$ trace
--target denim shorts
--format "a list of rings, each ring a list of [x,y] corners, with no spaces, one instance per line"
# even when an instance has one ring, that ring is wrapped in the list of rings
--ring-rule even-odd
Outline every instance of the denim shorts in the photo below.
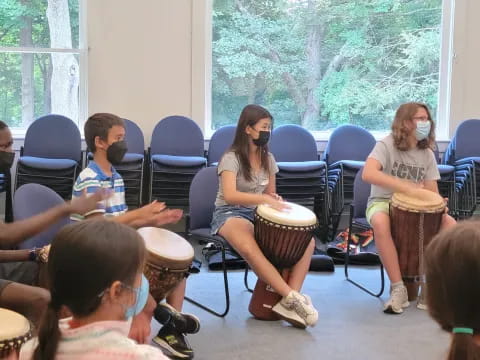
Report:
[[[224,205],[226,206],[222,206],[216,207],[212,217],[211,228],[211,234],[216,235],[218,231],[224,224],[227,220],[232,217],[241,218],[245,219],[253,223],[254,219],[254,210],[255,209],[241,206]]]

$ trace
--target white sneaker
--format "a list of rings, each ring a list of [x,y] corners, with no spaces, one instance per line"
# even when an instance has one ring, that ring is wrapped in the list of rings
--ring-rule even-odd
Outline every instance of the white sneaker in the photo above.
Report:
[[[292,290],[289,294],[281,299],[272,309],[277,314],[282,318],[297,327],[304,328],[307,326],[315,326],[318,320],[318,311],[313,306],[309,297]]]
[[[402,286],[398,286],[391,290],[390,294],[390,298],[384,305],[384,313],[393,314],[399,314],[403,313],[403,309],[409,306],[410,304],[408,300],[408,294],[407,289],[403,284]]]

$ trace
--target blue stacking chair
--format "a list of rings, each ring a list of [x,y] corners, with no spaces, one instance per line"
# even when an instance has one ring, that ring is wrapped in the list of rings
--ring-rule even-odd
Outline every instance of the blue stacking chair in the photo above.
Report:
[[[166,202],[170,206],[188,206],[189,188],[194,175],[201,169],[206,166],[206,159],[204,156],[204,140],[202,132],[198,125],[192,120],[183,116],[169,116],[160,121],[155,127],[152,135],[151,144],[149,149],[150,161],[150,200],[155,199]]]
[[[5,214],[4,221],[7,222],[13,222],[12,197],[11,174],[10,170],[3,173],[0,173],[0,193],[6,192],[5,193]]]
[[[225,301],[225,307],[223,311],[217,311],[186,296],[186,300],[214,315],[221,317],[226,316],[229,311],[230,305],[230,300],[227,270],[225,259],[225,255],[226,249],[233,251],[224,238],[218,235],[211,235],[210,225],[215,207],[214,205],[219,185],[219,181],[216,167],[207,167],[199,171],[194,177],[191,184],[189,193],[190,203],[189,214],[187,217],[187,232],[190,240],[194,240],[202,244],[213,243],[215,247],[221,251],[222,257],[222,268],[224,285]],[[248,266],[245,271],[245,275],[244,280],[246,288],[250,290],[247,283]]]
[[[352,279],[348,270],[350,263],[350,251],[352,244],[352,232],[354,228],[358,228],[364,230],[370,229],[370,226],[367,221],[365,213],[369,196],[370,195],[371,185],[363,181],[362,177],[363,169],[361,167],[355,176],[353,186],[353,198],[350,204],[349,229],[344,267],[345,276],[348,281],[369,294],[376,297],[380,297],[383,293],[385,286],[385,278],[383,269],[383,265],[380,261],[380,289],[378,292],[374,292],[358,282]]]
[[[455,191],[455,186],[456,182],[455,175],[455,167],[451,165],[441,163],[440,155],[438,148],[438,144],[435,144],[435,148],[434,151],[437,164],[440,175],[440,179],[438,182],[438,186],[439,192],[444,198],[448,198],[448,203],[449,213],[456,218],[458,217],[457,210],[457,195]]]
[[[125,196],[126,202],[129,208],[137,208],[141,206],[143,197],[144,181],[145,151],[144,137],[140,128],[132,121],[124,118],[126,129],[126,133],[125,140],[127,144],[128,150],[121,163],[115,166],[115,168],[123,178],[125,186]]]
[[[25,137],[24,145],[21,149],[20,153],[20,157],[17,163],[15,179],[15,190],[25,183],[37,183],[48,187],[55,191],[64,199],[71,199],[72,189],[81,165],[81,139],[78,127],[73,121],[66,117],[61,115],[46,115],[35,120],[28,128]]]
[[[65,202],[56,192],[45,186],[33,183],[29,183],[18,188],[14,195],[13,207],[14,219],[18,221],[26,219],[44,212]],[[70,223],[70,217],[66,216],[40,233],[22,242],[18,247],[21,249],[28,249],[36,247],[41,247],[50,243],[57,232],[64,226]]]
[[[234,139],[236,129],[236,125],[227,125],[222,127],[215,131],[210,140],[208,149],[207,158],[207,162],[208,166],[217,166],[222,156],[229,148],[232,144]]]
[[[330,136],[322,159],[327,163],[328,173],[328,186],[330,195],[330,210],[332,218],[333,228],[332,235],[335,236],[336,230],[344,208],[345,203],[349,203],[353,196],[353,184],[355,176],[361,167],[363,167],[368,156],[375,146],[376,141],[372,134],[362,127],[354,125],[342,125],[334,130]]]
[[[280,126],[274,129],[270,143],[269,148],[274,156],[279,168],[276,178],[276,183],[277,193],[286,200],[306,206],[312,206],[319,220],[320,225],[327,226],[328,224],[327,175],[327,168],[325,162],[319,160],[315,139],[309,131],[300,126],[290,124]]]
[[[444,164],[455,166],[455,177],[456,185],[455,189],[457,196],[457,209],[458,217],[463,218],[471,216],[475,210],[476,206],[480,201],[479,194],[480,183],[476,180],[480,175],[480,143],[477,136],[480,132],[480,120],[476,119],[470,119],[463,122],[458,126],[452,139],[445,153],[443,160]]]

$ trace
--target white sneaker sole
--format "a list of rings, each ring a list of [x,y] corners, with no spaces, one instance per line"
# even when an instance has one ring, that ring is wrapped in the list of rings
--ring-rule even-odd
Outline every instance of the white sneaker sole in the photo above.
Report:
[[[289,310],[284,307],[279,303],[277,303],[272,309],[272,311],[278,315],[279,317],[293,325],[294,327],[304,329],[308,326],[307,325],[304,319],[299,316],[296,312]]]

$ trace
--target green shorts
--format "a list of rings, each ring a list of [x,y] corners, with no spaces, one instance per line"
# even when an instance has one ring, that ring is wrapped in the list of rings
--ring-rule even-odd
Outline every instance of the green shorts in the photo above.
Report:
[[[390,201],[388,200],[373,200],[368,206],[366,210],[366,218],[369,224],[371,225],[371,221],[370,221],[373,215],[378,212],[382,212],[387,214],[388,216],[389,212],[389,205]]]

